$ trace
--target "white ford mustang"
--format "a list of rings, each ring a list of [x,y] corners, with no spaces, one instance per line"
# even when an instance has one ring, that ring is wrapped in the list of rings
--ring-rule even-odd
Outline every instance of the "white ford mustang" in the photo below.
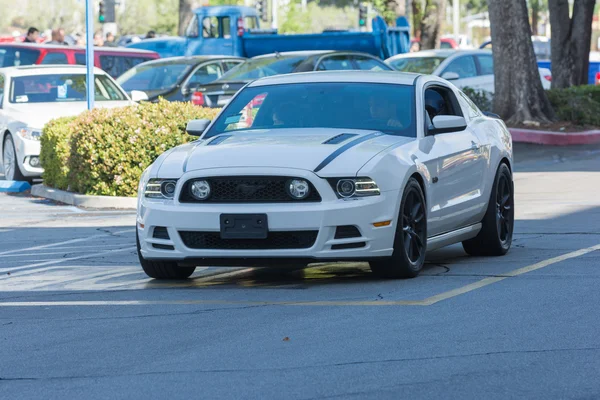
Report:
[[[214,121],[202,120],[188,122],[188,133],[199,136],[199,140],[164,152],[143,174],[139,187],[137,225],[139,256],[144,271],[153,279],[188,278],[198,265],[303,265],[317,261],[369,261],[372,271],[386,277],[415,277],[423,267],[426,251],[461,242],[469,255],[503,255],[510,249],[514,222],[511,136],[501,119],[485,116],[460,90],[439,77],[391,72],[356,72],[324,72],[276,76],[255,81],[241,90]]]

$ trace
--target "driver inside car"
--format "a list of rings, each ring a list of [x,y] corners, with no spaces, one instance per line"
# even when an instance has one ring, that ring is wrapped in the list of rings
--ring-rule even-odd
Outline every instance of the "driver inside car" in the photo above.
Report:
[[[392,128],[403,128],[404,126],[399,117],[397,111],[397,105],[395,104],[384,101],[380,101],[377,96],[369,96],[369,109],[371,118],[378,121],[385,122],[387,127]]]

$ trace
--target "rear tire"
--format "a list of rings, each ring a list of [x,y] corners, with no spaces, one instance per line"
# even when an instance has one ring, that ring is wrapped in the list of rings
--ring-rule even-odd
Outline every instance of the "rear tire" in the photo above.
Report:
[[[482,229],[475,238],[463,242],[463,248],[469,255],[476,256],[501,256],[506,254],[511,247],[514,224],[514,188],[511,171],[504,162],[498,168],[491,193],[486,213],[482,221]]]
[[[7,134],[4,140],[3,147],[3,158],[2,156],[3,164],[3,170],[6,180],[17,181],[24,181],[31,182],[31,178],[25,177],[21,172],[20,167],[18,162],[18,158],[14,142],[11,135]]]
[[[195,271],[196,267],[180,267],[176,262],[168,261],[153,261],[144,259],[141,253],[138,233],[136,227],[136,240],[138,257],[141,265],[145,273],[151,278],[162,280],[180,280],[189,278]]]
[[[387,278],[415,278],[423,268],[427,244],[427,221],[426,204],[422,189],[416,179],[410,178],[405,188],[402,198],[398,220],[396,227],[394,242],[394,250],[392,256],[383,260],[370,262],[371,271],[379,276]]]

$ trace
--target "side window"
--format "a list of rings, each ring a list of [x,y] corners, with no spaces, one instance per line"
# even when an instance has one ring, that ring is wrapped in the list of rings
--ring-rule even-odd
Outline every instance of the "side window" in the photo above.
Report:
[[[442,115],[463,116],[463,113],[457,99],[452,90],[448,88],[440,86],[434,86],[426,89],[425,92],[425,113],[426,129],[430,126],[435,116]]]
[[[369,57],[363,56],[354,56],[353,58],[359,70],[366,70],[377,71],[388,70],[383,63],[375,59]]]
[[[116,57],[107,55],[104,55],[99,57],[101,66],[101,69],[111,76],[119,76],[116,74],[117,66]]]
[[[5,79],[3,75],[0,75],[0,108],[2,108],[3,104],[4,91],[5,83]]]
[[[351,61],[348,56],[344,55],[338,55],[326,57],[322,59],[317,67],[317,71],[332,70],[350,70],[354,69]]]
[[[257,18],[255,17],[245,17],[244,21],[244,25],[245,29],[257,29],[258,27]]]
[[[151,60],[150,58],[123,56],[125,57],[118,57],[120,58],[122,62],[120,64],[120,69],[118,72],[118,76],[122,75],[124,73],[130,69],[141,63]]]
[[[68,62],[67,55],[63,53],[57,52],[51,52],[46,54],[41,63],[42,64],[68,64]]]
[[[199,85],[205,84],[213,81],[217,79],[221,76],[223,72],[221,67],[219,63],[210,63],[202,66],[195,71],[191,77],[189,81],[187,86],[193,88]]]
[[[202,37],[207,38],[219,38],[219,19],[216,17],[204,17],[202,24]]]
[[[494,73],[493,58],[491,55],[476,55],[479,64],[480,70],[480,75],[493,75]]]
[[[220,18],[220,22],[222,31],[220,37],[227,39],[231,38],[231,29],[230,18],[228,17],[222,17],[224,18]]]
[[[228,117],[225,121],[226,126],[225,131],[232,130],[247,129],[252,127],[257,115],[261,108],[268,94],[266,93],[261,93],[256,96],[241,110],[239,114]],[[273,114],[272,121],[274,125],[279,125],[277,122],[281,120],[277,120],[278,116]]]
[[[198,20],[198,18],[195,14],[186,29],[186,36],[189,37],[199,37]]]
[[[459,79],[469,78],[477,76],[477,71],[476,67],[475,62],[472,56],[464,56],[458,58],[450,63],[445,69],[442,74],[448,72],[453,72],[459,75]]]
[[[87,64],[86,55],[85,53],[75,53],[75,63],[79,65],[85,65]]]
[[[230,60],[229,61],[225,61],[224,63],[226,70],[228,70],[232,69],[243,62],[244,61],[238,60],[240,61]]]

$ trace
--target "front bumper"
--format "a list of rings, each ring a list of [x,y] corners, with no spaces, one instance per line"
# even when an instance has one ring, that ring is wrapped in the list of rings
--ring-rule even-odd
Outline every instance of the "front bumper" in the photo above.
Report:
[[[138,206],[137,228],[140,241],[141,255],[146,259],[160,259],[194,263],[198,265],[244,265],[261,264],[268,260],[364,260],[392,255],[396,221],[399,208],[399,194],[395,192],[382,192],[380,196],[367,197],[349,200],[338,199],[328,182],[309,171],[289,169],[284,172],[280,169],[254,171],[250,169],[236,171],[229,169],[195,171],[185,174],[178,182],[174,200],[168,201],[140,198]],[[323,198],[319,203],[294,203],[182,204],[177,201],[183,183],[190,178],[218,176],[248,175],[282,175],[299,177],[310,180]],[[179,231],[213,232],[220,233],[220,217],[222,213],[233,214],[267,214],[269,232],[318,231],[314,244],[308,248],[284,249],[278,248],[258,249],[200,249],[187,247]],[[334,239],[337,226],[357,226],[360,237]],[[155,227],[166,227],[169,239],[153,238]],[[374,227],[375,222],[392,221],[388,226]],[[358,248],[347,248],[359,244],[364,244]]]

